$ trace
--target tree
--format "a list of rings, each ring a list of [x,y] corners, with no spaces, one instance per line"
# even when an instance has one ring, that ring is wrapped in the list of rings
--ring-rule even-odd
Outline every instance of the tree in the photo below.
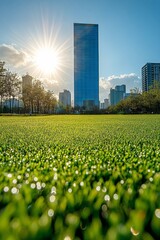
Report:
[[[18,96],[20,86],[20,82],[21,83],[19,78],[17,74],[16,73],[12,73],[8,71],[7,72],[5,77],[5,81],[6,97],[9,99],[10,103],[10,112],[12,112],[14,103],[15,97]]]
[[[1,111],[3,111],[3,107],[2,107],[4,98],[6,100],[8,99],[10,103],[10,112],[12,112],[12,105],[14,104],[14,100],[17,96],[19,92],[20,85],[20,81],[18,75],[16,73],[12,73],[7,70],[4,68],[5,62],[0,62],[0,87],[1,105]]]
[[[57,101],[53,93],[54,92],[47,90],[49,91],[45,91],[44,102],[44,113],[49,113],[54,112],[55,107],[57,103]]]
[[[22,99],[24,103],[24,108],[25,112],[32,113],[48,113],[53,112],[54,109],[57,101],[56,102],[56,98],[54,96],[53,92],[45,90],[40,80],[36,79],[34,79],[32,85],[26,85],[23,87],[22,94]]]
[[[33,104],[33,108],[35,112],[39,113],[43,112],[41,110],[43,104],[44,96],[44,88],[41,82],[41,81],[36,79],[33,83],[32,88],[32,94]]]
[[[54,112],[55,107],[57,103],[57,101],[52,91],[46,91],[43,86],[41,81],[37,79],[34,79],[34,81],[26,84],[22,84],[22,82],[17,74],[9,71],[4,68],[5,62],[0,61],[0,111],[2,112],[4,108],[3,107],[3,102],[4,100],[8,101],[9,105],[9,109],[7,106],[7,111],[11,112],[12,114],[15,100],[16,99],[17,99],[19,104],[20,95],[21,93],[21,99],[23,100],[24,108],[24,112],[27,113],[49,113]]]
[[[4,68],[5,62],[0,62],[0,90],[1,104],[1,111],[3,111],[3,105],[2,107],[3,103],[3,99],[5,95],[5,75],[6,69]]]
[[[24,106],[24,112],[27,113],[33,112],[33,98],[32,89],[32,85],[26,85],[22,87],[22,98]]]
[[[143,98],[143,107],[145,112],[152,113],[160,113],[160,89],[158,88],[153,88],[147,92],[145,92],[142,94]]]

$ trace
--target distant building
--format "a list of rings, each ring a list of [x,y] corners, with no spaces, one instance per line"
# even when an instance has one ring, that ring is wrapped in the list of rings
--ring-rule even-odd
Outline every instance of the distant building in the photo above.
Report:
[[[109,106],[109,99],[104,99],[104,103],[103,101],[100,105],[100,109],[107,109]]]
[[[104,109],[107,109],[109,106],[109,99],[104,99]]]
[[[109,94],[110,98],[110,105],[113,106],[120,102],[123,98],[124,100],[124,97],[126,93],[126,85],[118,85],[114,88],[116,89],[112,89],[111,87],[110,92],[110,96]]]
[[[160,82],[160,63],[149,63],[145,64],[142,68],[142,90],[143,92],[147,91],[151,88],[155,86],[154,85],[155,81],[156,81]]]
[[[3,104],[4,107],[13,109],[14,108],[23,108],[24,107],[23,102],[24,101],[14,98],[15,99],[11,98],[13,99],[6,99]]]
[[[79,108],[83,107],[87,110],[93,110],[95,107],[99,109],[99,61],[98,38],[98,24],[87,24],[75,23],[74,26],[74,106]]]
[[[25,96],[26,96],[25,91],[25,89],[32,86],[32,83],[33,77],[27,74],[24,76],[22,76],[22,95]]]
[[[27,86],[32,86],[32,83],[33,77],[27,74],[24,76],[22,76],[22,89]]]
[[[135,96],[135,93],[130,94],[132,93],[125,93],[123,97],[125,99],[131,96]],[[136,95],[137,95],[137,94],[136,93]]]
[[[64,90],[64,91],[59,93],[59,103],[64,107],[70,106],[69,107],[71,106],[71,95],[70,91],[66,90]]]

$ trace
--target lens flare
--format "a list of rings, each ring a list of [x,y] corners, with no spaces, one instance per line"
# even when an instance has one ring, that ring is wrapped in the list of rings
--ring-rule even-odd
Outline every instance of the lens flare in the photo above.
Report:
[[[57,51],[54,49],[50,47],[43,47],[41,48],[36,50],[33,60],[33,62],[40,72],[44,73],[46,75],[50,74],[55,73],[55,72],[60,66],[60,56],[59,56]]]

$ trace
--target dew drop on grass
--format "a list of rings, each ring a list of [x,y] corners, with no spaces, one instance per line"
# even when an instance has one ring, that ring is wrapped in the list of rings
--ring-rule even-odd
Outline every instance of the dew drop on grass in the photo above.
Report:
[[[15,187],[14,186],[11,190],[12,195],[13,194],[16,194],[20,191]]]
[[[110,196],[108,194],[104,196],[104,200],[106,201],[110,201]]]
[[[12,183],[15,184],[17,183],[17,179],[13,179]]]
[[[128,188],[128,193],[131,194],[132,193],[132,189],[130,188]]]
[[[41,190],[42,186],[41,188],[41,184],[42,183],[38,182],[36,184],[37,189],[40,190]]]
[[[38,180],[38,178],[36,177],[34,177],[34,181],[37,182]]]
[[[160,209],[156,209],[155,212],[156,217],[160,219]]]
[[[113,196],[114,200],[118,200],[119,196],[118,198],[118,194],[115,193]]]
[[[46,186],[46,185],[43,181],[42,186],[44,189]]]
[[[76,187],[76,183],[74,181],[73,186],[74,187]]]
[[[122,180],[119,182],[123,185],[124,184],[124,180]]]
[[[56,195],[56,187],[53,186],[51,189],[51,193],[55,195]]]
[[[83,187],[84,186],[84,182],[82,182],[84,181],[80,182],[80,186]]]
[[[53,209],[49,209],[48,211],[48,215],[49,217],[53,217],[54,215],[54,210]]]
[[[143,189],[139,189],[139,193],[142,194],[143,194],[144,190]]]
[[[65,236],[64,240],[72,240],[70,236]]]
[[[70,194],[72,192],[72,188],[69,188],[68,191]]]
[[[151,177],[149,179],[151,183],[153,180],[153,178]]]
[[[29,176],[28,172],[27,174],[26,172],[25,177],[28,178]]]
[[[100,191],[101,187],[99,186],[97,186],[96,189],[96,191]]]
[[[12,174],[10,172],[7,176],[9,177],[7,178],[11,178],[12,176]]]
[[[56,181],[58,178],[58,176],[56,172],[54,175],[54,180]]]
[[[141,186],[144,190],[145,189],[147,188],[146,184],[142,184]]]
[[[54,202],[56,198],[54,195],[51,195],[49,199],[51,201],[49,202]]]
[[[32,189],[35,189],[36,186],[35,183],[31,183],[31,185],[30,185]]]
[[[20,189],[22,186],[22,184],[18,184],[17,187]]]
[[[9,187],[7,186],[5,186],[3,190],[5,191],[3,192],[8,192],[9,191]]]
[[[135,236],[139,235],[139,232],[137,231],[132,227],[130,229],[131,233]]]
[[[102,211],[105,212],[107,211],[107,205],[103,204],[102,207]]]
[[[24,182],[27,184],[29,184],[29,181],[27,180]]]

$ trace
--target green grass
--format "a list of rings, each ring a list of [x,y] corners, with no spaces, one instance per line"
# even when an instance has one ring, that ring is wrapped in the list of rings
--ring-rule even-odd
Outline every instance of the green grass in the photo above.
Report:
[[[0,117],[0,240],[19,240],[23,239],[38,240],[42,239],[65,240],[126,240],[130,239],[149,240],[160,239],[160,115],[107,115],[90,116],[92,115],[76,115],[72,116],[56,116]]]

